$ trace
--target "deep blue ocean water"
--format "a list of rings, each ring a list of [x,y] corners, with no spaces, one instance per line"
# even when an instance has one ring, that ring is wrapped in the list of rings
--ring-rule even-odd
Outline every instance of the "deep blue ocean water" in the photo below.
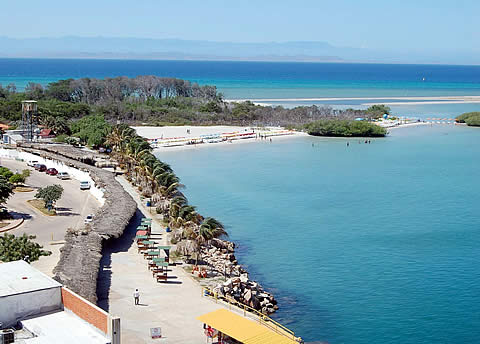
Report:
[[[384,344],[411,343],[479,343],[480,285],[480,219],[479,215],[480,193],[480,129],[454,126],[430,126],[395,130],[388,138],[374,139],[370,145],[354,139],[329,139],[305,137],[237,145],[229,145],[157,154],[160,158],[170,163],[187,187],[185,193],[202,214],[216,217],[226,225],[231,239],[238,244],[237,259],[248,267],[251,276],[276,294],[281,308],[275,317],[307,340],[354,344],[380,343]]]
[[[229,99],[272,99],[342,97],[384,97],[480,95],[480,66],[412,65],[330,63],[290,63],[207,61],[160,61],[64,59],[0,59],[0,84],[16,83],[20,90],[30,81],[46,84],[59,79],[89,77],[100,78],[122,76],[152,75],[181,78],[204,84],[214,84]],[[420,117],[454,115],[479,109],[479,104],[431,104],[427,105],[409,105],[391,106],[395,113]],[[347,106],[362,108],[363,99],[358,101],[322,102],[307,102],[303,101],[289,102],[281,101],[275,103],[287,106],[293,106],[305,104],[328,104],[339,108]]]

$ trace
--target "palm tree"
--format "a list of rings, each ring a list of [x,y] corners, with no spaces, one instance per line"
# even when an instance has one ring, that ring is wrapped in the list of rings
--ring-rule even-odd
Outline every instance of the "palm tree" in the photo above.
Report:
[[[148,142],[141,138],[137,136],[137,137],[133,138],[128,141],[126,149],[127,171],[128,173],[132,173],[135,169],[136,165],[140,162],[144,154],[150,153],[151,149],[152,149]]]
[[[172,228],[184,228],[183,232],[184,234],[186,229],[192,229],[196,230],[203,219],[203,217],[196,211],[196,207],[186,204],[179,206],[179,204],[175,204],[170,207],[169,218],[170,219],[169,226]],[[183,237],[187,237],[187,235],[182,235]]]
[[[132,139],[136,137],[135,130],[131,128],[125,124],[122,124],[111,127],[107,134],[105,143],[112,148],[112,153],[119,161],[122,165],[126,159],[126,155],[127,145]]]
[[[198,262],[201,257],[201,250],[202,246],[208,245],[211,239],[222,237],[220,236],[228,236],[228,233],[226,232],[223,224],[217,220],[211,217],[208,217],[203,220],[196,232],[193,232],[191,238],[197,242],[197,254],[196,265],[198,265]]]

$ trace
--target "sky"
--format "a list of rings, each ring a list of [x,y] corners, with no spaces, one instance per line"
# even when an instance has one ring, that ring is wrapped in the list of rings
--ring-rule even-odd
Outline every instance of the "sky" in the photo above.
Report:
[[[216,0],[88,0],[76,1],[54,0],[42,1],[34,0],[14,1],[2,0],[0,36],[20,38],[76,36],[90,37],[95,36],[116,37],[167,38],[240,42],[301,41],[324,41],[336,46],[409,52],[428,51],[480,51],[480,26],[477,22],[480,11],[480,0],[338,0],[334,1],[314,0],[252,0]]]

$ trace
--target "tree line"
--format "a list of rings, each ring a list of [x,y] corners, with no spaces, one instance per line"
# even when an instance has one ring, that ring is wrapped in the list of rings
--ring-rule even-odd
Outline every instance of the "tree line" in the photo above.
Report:
[[[180,190],[183,186],[179,178],[168,164],[159,160],[152,153],[152,148],[146,140],[136,134],[135,130],[124,124],[110,126],[105,142],[112,150],[111,155],[125,171],[126,178],[141,192],[142,196],[150,199],[157,212],[163,215],[163,219],[173,231],[173,244],[185,240],[190,254],[196,253],[198,262],[201,258],[200,253],[203,246],[208,245],[212,239],[227,235],[223,224],[211,217],[204,217],[196,211],[196,207],[189,204],[187,199]]]
[[[38,123],[53,130],[58,134],[70,134],[70,123],[89,115],[103,116],[108,122],[118,122],[133,124],[145,123],[153,126],[173,125],[241,125],[264,126],[281,126],[288,127],[299,126],[322,119],[332,119],[377,118],[389,112],[389,108],[382,105],[375,105],[366,110],[347,109],[343,110],[333,109],[328,106],[300,106],[293,108],[287,108],[280,106],[260,106],[248,101],[242,102],[225,102],[222,94],[217,92],[216,86],[202,86],[185,80],[152,76],[139,76],[135,78],[120,77],[100,79],[88,78],[61,80],[49,84],[45,87],[36,83],[29,83],[23,92],[18,92],[14,86],[0,87],[0,121],[15,124],[21,119],[21,100],[33,99],[38,101]]]

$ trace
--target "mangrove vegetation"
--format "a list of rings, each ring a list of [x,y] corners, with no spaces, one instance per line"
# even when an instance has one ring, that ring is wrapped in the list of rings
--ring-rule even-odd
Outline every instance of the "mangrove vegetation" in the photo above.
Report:
[[[469,126],[480,126],[480,112],[468,112],[456,117],[456,122],[460,123],[464,123],[468,125]]]
[[[306,131],[311,135],[316,136],[347,137],[382,137],[387,134],[387,130],[384,128],[364,120],[340,120],[324,119],[326,120],[321,120],[310,123],[305,126]]]

